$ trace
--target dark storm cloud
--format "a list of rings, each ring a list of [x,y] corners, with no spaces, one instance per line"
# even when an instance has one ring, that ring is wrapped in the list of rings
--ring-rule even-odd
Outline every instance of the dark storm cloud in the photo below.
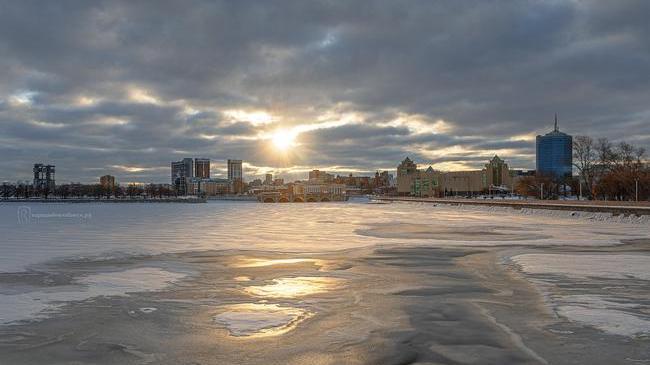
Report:
[[[629,140],[650,149],[650,23],[646,20],[650,5],[648,1],[412,1],[407,3],[390,1],[194,1],[181,2],[79,1],[0,1],[0,123],[1,179],[28,178],[31,163],[42,161],[57,164],[59,179],[90,181],[109,171],[124,180],[167,181],[169,161],[186,156],[204,156],[218,161],[241,157],[254,167],[337,166],[362,171],[393,167],[407,154],[423,164],[447,162],[479,167],[491,153],[498,153],[514,167],[534,167],[534,135],[550,129],[554,112],[559,114],[561,128],[570,133]],[[288,161],[279,161],[263,138],[276,129],[303,126],[299,146]],[[232,110],[269,113],[275,118],[271,122],[233,117]],[[347,115],[357,115],[354,123],[335,123]],[[320,128],[303,128],[321,123]]]

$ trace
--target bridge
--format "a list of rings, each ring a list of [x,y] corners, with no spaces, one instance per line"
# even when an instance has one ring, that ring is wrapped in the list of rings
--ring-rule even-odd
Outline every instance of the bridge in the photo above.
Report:
[[[269,192],[261,192],[257,197],[259,202],[268,203],[301,203],[342,201],[346,201],[348,197],[345,195],[329,193],[316,193],[294,194],[288,194],[276,191],[271,191]]]

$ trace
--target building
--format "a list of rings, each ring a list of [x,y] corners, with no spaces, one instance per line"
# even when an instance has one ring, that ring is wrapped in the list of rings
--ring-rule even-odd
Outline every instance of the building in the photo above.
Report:
[[[243,174],[242,164],[242,160],[227,159],[227,168],[228,180],[230,183],[230,192],[235,194],[239,194],[244,191]]]
[[[387,171],[381,171],[383,172],[376,171],[373,182],[372,183],[374,187],[375,188],[390,187],[393,179],[393,176]]]
[[[297,182],[285,185],[277,186],[265,186],[256,193],[258,200],[265,203],[278,202],[293,202],[297,203],[312,202],[320,202],[343,201],[347,200],[346,188],[344,184],[326,183],[304,182]]]
[[[226,179],[203,179],[196,177],[187,180],[187,195],[202,195],[211,196],[227,194],[230,192],[230,182]]]
[[[496,155],[480,170],[457,171],[447,172],[435,170],[430,166],[424,170],[418,169],[416,164],[407,157],[397,168],[397,194],[422,197],[429,197],[456,196],[460,195],[465,196],[498,191],[511,191],[513,184],[512,174],[507,164]]]
[[[544,135],[538,135],[536,138],[536,172],[538,175],[551,177],[555,179],[563,179],[571,176],[572,172],[572,136],[559,131],[556,114],[554,130]]]
[[[171,162],[171,182],[174,187],[179,194],[183,195],[187,194],[187,182],[190,178],[194,177],[194,164],[192,158],[184,158],[182,161]]]
[[[33,188],[37,190],[49,192],[53,192],[55,188],[55,165],[46,165],[38,163],[39,164],[34,164],[33,171]]]
[[[115,177],[111,175],[105,175],[100,177],[100,184],[103,188],[108,189],[114,189],[116,184],[115,183]]]
[[[204,158],[195,158],[194,161],[194,172],[193,177],[196,177],[202,179],[209,179],[210,177],[210,159]]]
[[[309,181],[313,183],[331,183],[334,179],[334,175],[318,170],[313,170],[309,172]]]
[[[486,175],[486,184],[490,187],[497,188],[502,187],[511,186],[513,174],[504,160],[500,159],[496,154],[485,166],[484,170]]]
[[[228,159],[227,162],[227,169],[228,179],[229,181],[242,180],[243,178],[242,160],[236,160]]]
[[[272,185],[273,183],[273,175],[270,173],[266,173],[265,176],[264,185]]]
[[[417,165],[408,157],[406,157],[405,160],[400,163],[397,168],[397,191],[398,195],[410,195],[411,191],[411,186],[414,175],[418,172]]]

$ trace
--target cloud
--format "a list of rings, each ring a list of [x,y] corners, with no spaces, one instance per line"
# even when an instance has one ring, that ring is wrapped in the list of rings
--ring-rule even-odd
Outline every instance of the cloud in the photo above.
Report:
[[[534,168],[534,140],[529,137],[550,130],[554,113],[559,113],[561,129],[570,133],[629,140],[650,150],[650,27],[645,16],[650,10],[647,0],[597,1],[413,1],[406,4],[385,0],[353,2],[271,0],[266,2],[192,0],[187,2],[65,1],[50,4],[33,1],[7,2],[0,6],[0,152],[0,180],[28,179],[33,162],[56,163],[58,181],[92,181],[107,172],[129,181],[167,181],[169,161],[195,156],[213,158],[216,172],[227,158],[241,158],[249,163],[248,174],[273,169],[298,176],[311,167],[356,172],[395,167],[407,154],[423,164],[438,163],[442,166],[480,167],[490,154],[497,153],[515,167]],[[282,155],[273,150],[269,136],[281,129],[296,132],[297,148]]]

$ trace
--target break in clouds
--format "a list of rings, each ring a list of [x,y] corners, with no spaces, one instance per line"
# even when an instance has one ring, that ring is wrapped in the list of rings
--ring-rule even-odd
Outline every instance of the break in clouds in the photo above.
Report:
[[[91,181],[109,172],[122,181],[167,182],[170,161],[186,157],[211,157],[215,174],[222,174],[227,157],[244,159],[247,177],[269,171],[300,177],[312,167],[342,173],[392,169],[407,155],[418,162],[436,164],[440,169],[478,167],[496,153],[516,168],[534,168],[534,135],[550,130],[554,113],[559,114],[560,128],[569,133],[626,140],[650,148],[650,1],[457,1],[397,1],[187,1],[179,2],[0,1],[0,180],[28,179],[35,161],[56,164],[58,181]],[[279,129],[294,131],[297,144],[284,155],[273,151],[269,138]]]

